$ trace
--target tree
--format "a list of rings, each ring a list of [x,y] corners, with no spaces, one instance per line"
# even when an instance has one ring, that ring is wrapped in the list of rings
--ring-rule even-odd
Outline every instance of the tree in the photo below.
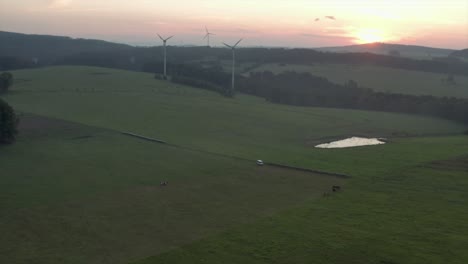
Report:
[[[401,55],[401,53],[397,50],[390,50],[388,53],[388,55],[398,57],[402,56]]]
[[[2,100],[0,98],[0,144],[9,144],[13,142],[14,142],[17,131],[18,118],[16,116],[14,111],[12,107]]]
[[[357,82],[353,80],[348,80],[345,84],[345,86],[346,88],[355,89],[359,88],[359,86]]]
[[[451,73],[450,76],[449,74],[446,80],[446,83],[449,85],[456,85],[456,82],[454,77]]]
[[[3,72],[5,73],[0,74],[0,93],[2,93],[7,92],[9,88],[13,83],[13,76],[12,74],[8,72]]]

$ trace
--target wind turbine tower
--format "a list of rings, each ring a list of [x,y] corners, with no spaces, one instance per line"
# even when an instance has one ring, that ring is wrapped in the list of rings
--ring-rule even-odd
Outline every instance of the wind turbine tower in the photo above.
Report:
[[[167,79],[166,63],[167,59],[166,44],[168,40],[172,38],[174,36],[167,37],[169,38],[164,38],[162,37],[158,34],[157,34],[162,41],[163,41],[164,51],[164,76],[163,76],[166,81]]]
[[[216,35],[214,34],[209,32],[206,26],[205,25],[206,34],[203,39],[207,39],[207,46],[210,47],[210,35]]]
[[[223,44],[229,48],[231,48],[232,52],[232,77],[231,92],[231,96],[234,96],[235,86],[235,49],[237,46],[242,40],[241,38],[236,44],[231,46],[223,42]]]

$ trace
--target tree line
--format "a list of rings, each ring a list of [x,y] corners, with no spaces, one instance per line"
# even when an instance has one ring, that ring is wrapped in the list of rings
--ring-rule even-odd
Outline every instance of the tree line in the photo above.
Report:
[[[286,72],[279,74],[267,71],[263,72],[251,72],[248,76],[236,75],[236,91],[262,97],[271,102],[276,103],[301,106],[341,108],[404,113],[438,117],[465,123],[468,123],[468,100],[450,97],[438,97],[427,95],[413,95],[379,92],[359,86],[356,81],[350,80],[344,84],[331,83],[327,78],[315,76],[309,73]],[[172,81],[175,82],[213,91],[229,96],[231,76],[218,66],[206,67],[197,67],[197,65],[172,65]]]
[[[276,75],[270,72],[251,73],[248,77],[239,77],[237,89],[242,92],[263,97],[267,100],[276,103],[303,106],[345,108],[378,111],[408,113],[438,117],[465,123],[468,123],[468,99],[463,99],[450,97],[436,97],[428,95],[412,95],[378,92],[372,90],[367,88],[360,87],[357,82],[351,80],[342,85],[333,83],[323,77],[314,76],[309,73],[305,73],[287,72]]]
[[[468,63],[461,61],[455,57],[440,58],[429,60],[422,60],[393,56],[368,53],[340,53],[322,52],[309,49],[258,48],[240,48],[236,53],[236,60],[240,63],[253,63],[257,64],[272,63],[295,64],[309,65],[327,63],[336,64],[369,65],[409,70],[459,75],[468,75]],[[148,71],[149,68],[162,61],[162,54],[160,46],[151,48],[139,48],[102,52],[88,52],[68,55],[54,61],[52,65],[79,65],[98,66],[139,71]],[[203,62],[206,58],[210,58],[215,61],[231,60],[231,53],[227,50],[223,48],[193,47],[176,47],[168,46],[168,61],[177,64],[181,64],[194,61]]]

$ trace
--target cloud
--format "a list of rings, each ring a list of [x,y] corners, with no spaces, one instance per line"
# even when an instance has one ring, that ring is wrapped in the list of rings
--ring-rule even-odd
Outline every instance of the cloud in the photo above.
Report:
[[[64,8],[70,6],[72,4],[73,0],[51,0],[49,4],[49,8],[53,8],[55,9],[60,8]]]
[[[349,33],[350,31],[350,27],[327,27],[323,30],[321,30],[325,33],[335,35],[344,35]]]
[[[164,25],[168,25],[169,23],[165,21],[144,21],[141,23],[143,23],[147,25],[155,25],[159,26]]]
[[[312,34],[304,33],[300,36],[311,38],[320,39],[325,39],[342,40],[353,40],[356,38],[347,36],[331,35],[326,35]]]
[[[239,27],[235,28],[233,28],[219,29],[216,31],[226,33],[245,34],[257,34],[261,33],[259,30],[243,28]]]

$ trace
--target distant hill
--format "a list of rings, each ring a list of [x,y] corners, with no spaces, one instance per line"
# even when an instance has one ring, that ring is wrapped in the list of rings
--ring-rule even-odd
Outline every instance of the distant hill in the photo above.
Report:
[[[99,40],[75,38],[60,36],[25,34],[0,31],[0,70],[26,68],[38,66],[59,65],[84,65],[106,67],[133,70],[145,70],[144,64],[158,62],[162,60],[162,50],[160,46],[150,47],[136,47],[128,45]],[[181,63],[187,61],[200,60],[211,55],[217,58],[225,54],[227,59],[229,54],[227,49],[200,47],[184,47],[168,46],[168,60],[173,63]]]
[[[120,50],[131,49],[132,47],[127,45],[108,42],[100,40],[82,39],[76,39],[68,37],[43,35],[33,35],[16,33],[0,31],[0,56],[20,57],[30,59],[38,58],[44,63],[49,63],[59,57],[80,53],[119,51]]]
[[[454,52],[449,55],[453,57],[465,58],[463,59],[468,59],[468,49],[462,49],[464,50],[454,51]]]
[[[346,53],[347,52],[366,52],[378,54],[389,55],[393,55],[412,58],[423,59],[431,59],[435,57],[446,57],[453,53],[456,50],[448,49],[434,48],[430,47],[410,45],[395,44],[377,43],[371,43],[367,44],[355,45],[336,47],[328,47],[318,48],[315,50],[330,52]]]
[[[161,46],[149,47],[136,47],[99,40],[81,39],[76,39],[68,37],[20,34],[0,31],[0,71],[54,65],[82,65],[150,72],[160,72],[162,68],[163,50]],[[448,50],[423,47],[376,43],[364,45],[350,46],[355,48],[348,48],[351,53],[344,53],[346,47],[326,48],[321,50],[307,49],[265,48],[240,48],[237,53],[236,60],[241,65],[252,67],[267,63],[294,64],[302,64],[307,65],[321,63],[375,65],[409,70],[468,75],[468,64],[447,56],[455,50]],[[224,68],[227,64],[227,68],[230,72],[230,64],[222,63],[231,60],[231,52],[227,48],[201,46],[191,47],[168,46],[167,55],[168,63],[172,65],[192,63]],[[408,53],[414,56],[430,52],[439,56],[445,55],[433,60],[423,60],[405,57]],[[393,56],[387,56],[390,51],[397,54]],[[170,70],[177,71],[176,67],[170,66]],[[341,51],[339,52],[323,52],[325,51]]]

